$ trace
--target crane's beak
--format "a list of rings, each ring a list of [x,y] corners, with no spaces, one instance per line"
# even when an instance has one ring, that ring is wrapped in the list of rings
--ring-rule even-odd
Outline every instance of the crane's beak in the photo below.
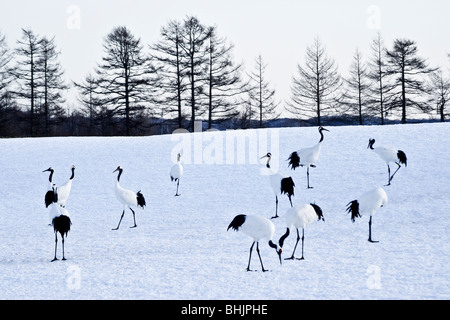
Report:
[[[263,156],[259,159],[263,159],[269,156],[265,155]]]
[[[45,169],[47,170],[41,171],[43,172],[52,171],[49,169]]]
[[[118,168],[117,168],[112,172],[114,173],[120,169]]]
[[[321,129],[324,131],[330,132],[328,129],[324,128]]]

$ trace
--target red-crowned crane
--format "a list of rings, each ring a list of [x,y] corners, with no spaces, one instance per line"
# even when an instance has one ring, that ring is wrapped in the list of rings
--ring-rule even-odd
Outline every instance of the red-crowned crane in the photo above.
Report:
[[[74,179],[75,166],[71,166],[71,176],[67,182],[63,185],[59,187],[58,188],[58,204],[63,207],[65,207],[66,203],[67,200],[70,194],[73,179]],[[55,170],[51,167],[47,169],[42,172],[50,172],[49,179],[49,189],[46,194],[45,197],[45,202],[47,208],[52,202],[53,200],[53,192],[51,187],[52,183],[52,178],[54,171]]]
[[[277,172],[273,172],[272,169],[269,174],[269,179],[270,185],[274,193],[276,200],[276,214],[271,219],[278,218],[278,196],[286,193],[292,208],[292,202],[291,198],[294,194],[294,190],[295,184],[292,177],[288,177],[284,176]],[[272,155],[270,152],[260,158],[262,159],[268,157],[266,167],[271,170],[270,163]]]
[[[371,230],[372,222],[372,217],[379,208],[385,206],[388,202],[388,198],[386,193],[383,188],[379,187],[362,194],[359,198],[348,203],[346,211],[351,214],[351,218],[352,222],[355,222],[355,219],[365,214],[370,214],[369,225],[369,236],[368,241],[374,243],[379,242],[372,240],[372,234]]]
[[[402,150],[398,150],[382,147],[374,147],[375,139],[369,139],[369,143],[367,148],[369,148],[379,155],[380,158],[386,162],[388,169],[388,184],[385,186],[389,186],[394,176],[398,171],[403,163],[407,167],[407,159],[406,155]],[[389,163],[392,162],[396,163],[398,167],[394,173],[390,176],[390,168]]]
[[[227,231],[231,228],[236,231],[240,231],[252,238],[253,242],[250,248],[249,259],[247,271],[252,271],[250,267],[252,251],[255,243],[256,243],[256,250],[258,254],[261,266],[263,272],[268,271],[264,268],[259,249],[259,241],[262,239],[267,239],[269,246],[276,250],[281,264],[281,257],[282,249],[277,245],[272,242],[273,236],[275,231],[275,227],[273,223],[268,219],[264,217],[253,215],[245,215],[241,214],[236,216],[228,226]]]
[[[71,220],[68,211],[63,207],[58,204],[58,194],[59,190],[54,183],[52,189],[52,194],[53,198],[52,203],[49,205],[50,209],[50,213],[53,229],[54,227],[55,239],[55,251],[54,258],[51,262],[58,260],[56,256],[57,250],[58,237],[58,233],[60,234],[62,241],[62,260],[66,260],[65,255],[65,238],[70,230]]]
[[[284,216],[286,222],[287,228],[286,232],[279,240],[279,246],[282,247],[286,238],[289,236],[291,229],[295,227],[297,232],[297,236],[296,243],[294,249],[290,258],[286,258],[285,260],[291,260],[295,259],[300,260],[304,260],[304,232],[307,225],[319,220],[325,221],[322,210],[318,205],[312,203],[308,204],[297,205],[294,207],[289,209]],[[301,258],[295,258],[294,256],[300,237],[299,232],[299,228],[302,228],[302,254]]]
[[[132,206],[144,208],[146,204],[143,194],[139,190],[137,193],[130,190],[125,189],[120,186],[119,182],[123,169],[121,166],[118,166],[116,170],[113,171],[113,173],[117,171],[119,172],[115,186],[115,193],[117,198],[123,205],[123,211],[118,224],[116,228],[111,230],[118,230],[126,209],[130,209],[133,215],[134,224],[131,228],[137,227],[135,216],[135,211],[130,207]]]
[[[301,149],[294,152],[289,156],[288,161],[289,161],[288,166],[290,166],[292,170],[295,170],[296,168],[306,166],[307,168],[307,187],[308,189],[312,188],[309,182],[309,167],[316,167],[315,163],[317,162],[321,149],[322,143],[324,139],[323,131],[330,131],[320,126],[318,130],[321,136],[320,141],[315,145],[311,147]]]
[[[170,174],[171,181],[176,181],[177,183],[177,187],[175,196],[180,196],[180,194],[178,194],[178,191],[180,179],[183,174],[183,168],[180,162],[181,160],[181,155],[179,152],[177,155],[177,164],[175,164],[171,167]]]

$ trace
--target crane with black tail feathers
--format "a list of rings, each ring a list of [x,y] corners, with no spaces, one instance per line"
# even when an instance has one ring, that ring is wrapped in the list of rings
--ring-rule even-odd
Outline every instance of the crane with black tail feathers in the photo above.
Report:
[[[53,229],[54,227],[55,239],[55,253],[52,262],[58,260],[56,255],[57,251],[58,233],[60,234],[62,241],[62,260],[66,260],[65,255],[65,238],[70,230],[71,224],[71,220],[68,211],[63,207],[58,204],[58,189],[55,184],[52,187],[52,193],[53,199],[51,204],[49,205],[50,209],[50,213]]]
[[[369,148],[373,151],[378,154],[380,158],[386,162],[388,169],[388,184],[385,186],[389,186],[394,176],[398,171],[401,167],[402,164],[407,166],[407,158],[405,152],[402,151],[384,147],[374,147],[375,139],[369,139],[369,143],[367,148]],[[395,172],[391,176],[390,169],[389,162],[394,162],[398,166]]]
[[[318,143],[311,147],[301,149],[294,152],[289,156],[288,161],[289,161],[288,166],[290,166],[292,170],[295,170],[296,168],[306,166],[307,168],[307,188],[309,189],[314,188],[310,186],[309,179],[309,168],[311,167],[316,168],[315,162],[316,163],[320,154],[321,149],[324,138],[323,131],[330,131],[320,126],[318,129],[321,137]]]
[[[355,222],[355,219],[360,217],[365,214],[370,214],[369,225],[369,236],[368,241],[374,243],[379,242],[372,240],[372,217],[378,209],[388,204],[388,198],[386,193],[383,188],[379,187],[362,194],[358,199],[352,201],[347,204],[347,212],[351,214],[351,218],[352,222]]]
[[[261,266],[263,272],[269,271],[264,268],[259,249],[259,241],[263,239],[268,239],[268,245],[276,251],[278,255],[280,263],[281,265],[282,261],[281,257],[282,249],[278,245],[273,243],[272,239],[275,231],[275,225],[268,219],[264,217],[253,215],[245,215],[241,214],[236,216],[228,226],[227,231],[231,228],[236,231],[240,231],[252,238],[253,242],[250,248],[249,259],[247,271],[252,271],[250,268],[251,259],[253,248],[256,242],[256,250],[258,254]]]
[[[180,194],[178,192],[179,185],[181,177],[183,174],[183,168],[180,162],[181,162],[181,155],[179,152],[177,155],[177,163],[172,166],[170,171],[170,175],[171,181],[176,181],[177,183],[177,187],[175,196],[180,196]]]
[[[286,222],[287,228],[286,232],[279,240],[279,246],[283,247],[285,239],[289,236],[291,229],[295,227],[297,232],[297,236],[296,243],[294,249],[290,258],[286,258],[285,260],[304,260],[304,247],[305,229],[307,225],[319,220],[325,221],[322,210],[318,205],[312,203],[308,204],[296,205],[295,207],[288,209],[287,213],[284,216]],[[298,243],[300,239],[299,228],[302,228],[302,254],[301,258],[295,258],[294,256]]]
[[[271,219],[278,218],[278,195],[286,194],[289,200],[291,207],[293,206],[291,197],[294,196],[294,190],[295,184],[292,177],[288,177],[284,176],[277,172],[273,172],[272,169],[269,173],[269,181],[272,189],[275,195],[276,201],[276,214]],[[272,155],[270,152],[259,159],[268,158],[266,167],[271,170],[270,163]]]
[[[71,166],[71,175],[68,181],[63,185],[59,187],[58,188],[58,204],[63,207],[65,207],[66,203],[67,200],[70,194],[72,183],[74,178],[75,170],[75,166]],[[49,179],[49,188],[45,196],[45,197],[44,201],[47,208],[51,204],[53,200],[52,179],[54,173],[54,169],[51,167],[47,169],[42,172],[50,172]]]
[[[118,224],[116,228],[111,230],[118,230],[120,226],[122,220],[126,209],[129,208],[133,215],[134,224],[131,228],[137,227],[135,216],[135,211],[130,206],[141,207],[143,210],[146,205],[145,199],[142,193],[139,190],[137,193],[130,190],[125,189],[120,186],[119,182],[123,169],[121,166],[118,166],[116,170],[113,171],[113,173],[117,171],[119,172],[115,186],[115,193],[117,198],[123,205],[123,211]]]

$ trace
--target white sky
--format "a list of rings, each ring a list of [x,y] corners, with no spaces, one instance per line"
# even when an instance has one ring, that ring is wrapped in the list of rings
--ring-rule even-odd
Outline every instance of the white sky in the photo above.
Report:
[[[30,27],[36,34],[56,37],[56,44],[62,52],[60,58],[67,80],[81,81],[103,57],[103,38],[116,26],[125,25],[146,45],[159,40],[160,28],[172,20],[182,20],[188,15],[196,15],[203,24],[217,26],[219,34],[235,45],[234,54],[236,61],[243,61],[248,72],[254,67],[254,58],[260,53],[268,64],[267,78],[276,89],[278,100],[289,100],[291,82],[298,63],[303,64],[306,49],[313,41],[314,37],[319,36],[326,47],[329,56],[336,60],[342,75],[346,77],[354,51],[358,47],[367,58],[369,54],[370,43],[379,30],[389,49],[395,38],[408,38],[417,42],[420,56],[427,58],[431,66],[443,66],[447,72],[450,67],[450,59],[446,58],[450,50],[450,1],[444,0],[413,1],[409,0],[382,1],[378,0],[365,1],[355,0],[339,1],[321,0],[317,1],[281,0],[231,0],[223,1],[189,0],[148,1],[140,0],[13,0],[0,0],[0,31],[6,35],[11,48],[21,36],[21,28]],[[79,9],[79,20],[73,15],[72,6]],[[79,28],[70,23],[74,21],[79,21]]]

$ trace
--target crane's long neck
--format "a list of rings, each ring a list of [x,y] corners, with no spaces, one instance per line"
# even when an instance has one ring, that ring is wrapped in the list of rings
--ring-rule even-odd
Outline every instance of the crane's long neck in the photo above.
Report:
[[[70,179],[71,181],[74,177],[74,173],[75,169],[76,168],[72,167],[72,173]]]
[[[322,130],[319,130],[319,132],[321,136],[319,143],[320,143],[324,140],[324,136]]]
[[[266,167],[270,169],[271,168],[270,165],[271,158],[269,156],[267,162]]]
[[[123,171],[124,170],[120,169],[119,172],[117,179],[117,182],[121,181],[120,180],[121,175]]]
[[[50,184],[52,182],[52,178],[54,171],[55,170],[51,170],[50,172],[49,179]]]

